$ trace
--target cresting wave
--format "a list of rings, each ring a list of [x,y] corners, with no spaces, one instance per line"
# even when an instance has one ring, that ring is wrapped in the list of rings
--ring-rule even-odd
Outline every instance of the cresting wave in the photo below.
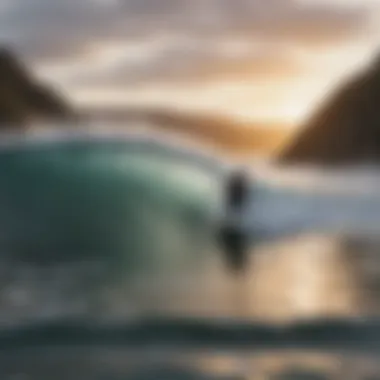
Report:
[[[92,132],[79,130],[75,132],[46,132],[29,135],[8,135],[0,140],[0,251],[2,295],[1,323],[16,322],[26,315],[31,319],[48,315],[58,317],[71,309],[64,300],[72,300],[80,294],[85,298],[93,297],[95,305],[104,288],[114,287],[112,295],[107,294],[107,299],[115,304],[128,301],[128,295],[123,294],[125,283],[130,284],[137,278],[148,282],[155,276],[167,278],[175,274],[174,288],[187,276],[194,279],[199,271],[207,265],[215,247],[215,230],[221,210],[221,199],[224,175],[233,167],[221,157],[162,134],[111,132]],[[253,164],[248,169],[252,179],[251,198],[242,222],[250,235],[253,245],[283,239],[292,235],[316,231],[323,234],[370,234],[376,232],[380,224],[380,199],[370,188],[380,176],[373,170],[348,171],[337,175],[308,170],[298,178],[310,178],[308,187],[298,181],[291,172],[271,166],[258,168]],[[346,191],[355,178],[361,178],[362,191]],[[113,295],[119,286],[122,296],[113,301]],[[44,307],[36,301],[40,299],[48,299]],[[93,313],[109,306],[99,305]]]
[[[184,241],[194,240],[190,235],[196,230],[199,235],[212,234],[222,212],[220,205],[224,177],[231,168],[226,159],[169,136],[160,133],[92,131],[79,129],[75,132],[47,132],[22,135],[11,134],[0,138],[0,204],[2,211],[0,218],[0,244],[2,254],[21,255],[24,259],[40,257],[47,260],[68,256],[104,255],[121,257],[132,256],[139,258],[151,253],[155,257],[161,243],[163,252],[170,251],[168,244],[178,240],[177,255],[187,245]],[[314,231],[322,233],[377,233],[380,225],[380,198],[375,190],[380,182],[380,174],[370,169],[355,169],[337,172],[320,172],[316,170],[279,169],[271,165],[258,167],[253,164],[247,169],[252,178],[251,200],[240,222],[255,243],[276,240],[292,235]],[[147,241],[154,242],[150,248]]]
[[[200,267],[207,258],[208,247],[211,241],[210,226],[211,215],[218,206],[218,181],[227,166],[218,158],[163,135],[157,136],[143,133],[91,132],[80,131],[70,133],[46,132],[27,135],[7,135],[0,139],[0,238],[1,323],[17,323],[25,319],[38,319],[48,315],[59,316],[63,313],[81,312],[86,303],[98,305],[95,313],[103,308],[97,304],[100,293],[113,287],[112,292],[122,293],[116,302],[108,291],[107,300],[116,304],[121,301],[129,304],[124,289],[114,289],[142,278],[149,280],[152,276],[166,277],[171,273],[182,274]]]
[[[195,218],[207,213],[209,202],[207,197],[213,197],[212,187],[217,177],[225,168],[216,158],[171,142],[164,138],[124,133],[84,133],[73,134],[44,134],[40,136],[12,136],[2,139],[0,155],[0,200],[2,211],[0,221],[2,251],[27,251],[25,258],[41,255],[47,257],[53,254],[56,260],[59,251],[66,251],[67,255],[83,255],[90,251],[112,252],[123,246],[123,250],[138,256],[143,254],[134,244],[140,244],[125,238],[133,235],[136,240],[146,241],[142,235],[154,233],[153,223],[160,228],[160,235],[165,235],[162,228],[171,229],[175,223],[168,224],[170,218],[182,217]],[[130,230],[140,225],[139,232]]]

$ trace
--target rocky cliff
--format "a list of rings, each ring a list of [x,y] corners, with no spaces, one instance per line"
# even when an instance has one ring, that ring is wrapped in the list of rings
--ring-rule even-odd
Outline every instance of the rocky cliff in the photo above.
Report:
[[[352,77],[326,98],[322,105],[301,128],[299,133],[279,156],[279,161],[285,163],[302,163],[336,165],[358,163],[380,163],[380,58],[377,58],[366,68]]]
[[[24,64],[7,48],[0,48],[0,127],[18,126],[22,128],[28,121],[35,120],[60,119],[68,117],[71,112],[69,106],[58,93],[37,81],[31,74]]]

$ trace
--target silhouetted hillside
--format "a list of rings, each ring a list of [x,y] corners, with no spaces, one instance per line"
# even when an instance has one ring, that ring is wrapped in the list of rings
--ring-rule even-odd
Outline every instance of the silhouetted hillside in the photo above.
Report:
[[[244,122],[228,118],[181,111],[149,108],[107,108],[103,109],[92,109],[83,111],[83,116],[95,120],[102,120],[106,122],[113,122],[120,123],[122,127],[142,123],[148,126],[198,140],[200,141],[237,155],[258,154],[272,152],[278,149],[282,146],[290,133],[283,125],[276,124]]]
[[[30,74],[27,69],[15,56],[9,49],[1,48],[0,51],[0,125],[6,126],[13,125],[23,126],[27,121],[65,118],[70,115],[70,108],[60,96],[47,87],[35,81]]]
[[[380,163],[380,59],[377,59],[367,68],[355,76],[332,94],[302,128],[299,134],[280,156],[279,160],[286,163],[337,164],[343,164],[373,162]]]

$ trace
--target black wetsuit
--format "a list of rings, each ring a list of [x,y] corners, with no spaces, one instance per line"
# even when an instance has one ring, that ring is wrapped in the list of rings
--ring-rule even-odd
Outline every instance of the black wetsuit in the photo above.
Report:
[[[228,268],[235,273],[240,273],[247,267],[248,249],[248,242],[247,237],[239,225],[230,222],[228,219],[228,214],[242,214],[246,205],[249,191],[249,182],[244,172],[239,171],[232,174],[228,180],[226,185],[225,198],[226,219],[220,229],[220,243]]]

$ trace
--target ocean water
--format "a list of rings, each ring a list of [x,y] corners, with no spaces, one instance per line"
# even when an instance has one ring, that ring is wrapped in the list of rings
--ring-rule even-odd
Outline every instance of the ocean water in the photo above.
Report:
[[[252,183],[251,200],[241,223],[251,237],[249,268],[245,276],[234,277],[227,271],[215,236],[221,211],[223,180],[231,166],[225,158],[164,135],[112,133],[78,133],[72,134],[45,134],[33,136],[3,136],[0,149],[0,374],[2,379],[169,379],[343,378],[375,378],[380,375],[378,365],[380,342],[378,313],[379,279],[378,234],[380,203],[376,188],[380,176],[371,168],[356,168],[339,172],[320,172],[313,168],[288,170],[253,161],[247,167]]]

